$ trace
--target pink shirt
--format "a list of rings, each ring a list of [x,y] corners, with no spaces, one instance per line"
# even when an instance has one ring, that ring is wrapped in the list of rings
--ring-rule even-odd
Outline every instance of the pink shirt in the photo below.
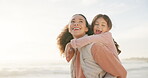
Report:
[[[92,53],[92,55],[96,63],[105,71],[118,78],[126,78],[127,71],[126,73],[126,71],[120,62],[118,58],[115,57],[117,56],[113,55],[115,54],[111,52],[106,46],[100,45],[100,43],[97,43],[93,44],[91,51]]]
[[[78,39],[72,39],[70,43],[71,45],[74,49],[83,47],[84,46],[91,43],[97,43],[95,42],[101,43],[108,47],[109,50],[110,48],[111,52],[113,52],[117,59],[118,57],[118,53],[116,49],[115,44],[114,44],[112,36],[110,32],[105,32],[105,33],[94,35],[89,36],[80,38]]]
[[[80,62],[80,53],[77,49],[76,56],[75,64],[76,68],[75,66],[76,70],[75,69],[76,72],[76,78],[85,78],[85,77],[82,70]]]
[[[74,50],[71,51],[70,48],[70,46],[66,47],[68,49],[65,50],[66,54],[66,60],[69,62],[72,58],[75,52],[76,54],[76,58],[74,62],[75,66],[74,64],[75,68],[74,71],[75,69],[75,74],[76,78],[86,78],[83,73],[80,62],[80,53],[77,49],[74,53]]]
[[[100,65],[101,68],[105,71],[109,73],[114,76],[118,77],[119,78],[126,78],[127,72],[124,68],[120,62],[119,57],[118,59],[118,54],[114,43],[113,40],[112,36],[110,32],[105,32],[107,33],[101,33],[103,34],[89,36],[80,38],[79,39],[75,39],[71,40],[71,44],[73,48],[78,48],[78,47],[80,48],[90,43],[95,42],[95,43],[92,47],[91,51],[94,59],[98,65]],[[104,45],[100,45],[100,43],[102,44]],[[80,60],[79,61],[80,63]]]

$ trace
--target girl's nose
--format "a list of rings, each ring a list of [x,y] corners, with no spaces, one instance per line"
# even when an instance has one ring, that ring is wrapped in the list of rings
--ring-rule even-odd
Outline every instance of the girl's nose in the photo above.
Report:
[[[97,27],[98,28],[100,29],[100,26],[98,24]]]
[[[101,26],[97,26],[98,29],[101,30],[102,30],[102,27]]]

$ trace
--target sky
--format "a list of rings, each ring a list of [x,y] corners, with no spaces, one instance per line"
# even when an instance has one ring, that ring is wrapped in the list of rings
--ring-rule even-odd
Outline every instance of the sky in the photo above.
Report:
[[[86,16],[86,17],[90,24],[92,20],[95,15],[100,14],[104,14],[108,15],[111,19],[113,24],[113,27],[111,31],[114,39],[115,39],[120,46],[120,48],[122,52],[119,56],[120,58],[143,57],[148,57],[148,46],[147,48],[148,40],[148,30],[147,32],[148,26],[148,4],[147,6],[148,2],[147,0],[0,0],[0,63],[10,63],[33,62],[40,62],[44,61],[53,62],[59,62],[65,60],[62,56],[60,56],[59,50],[56,43],[56,39],[64,27],[70,20],[73,14],[82,14]]]

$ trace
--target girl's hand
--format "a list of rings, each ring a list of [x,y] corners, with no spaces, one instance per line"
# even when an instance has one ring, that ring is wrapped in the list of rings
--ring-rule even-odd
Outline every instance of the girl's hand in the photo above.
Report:
[[[69,62],[72,58],[74,55],[75,50],[73,49],[70,43],[68,43],[65,48],[66,60]]]

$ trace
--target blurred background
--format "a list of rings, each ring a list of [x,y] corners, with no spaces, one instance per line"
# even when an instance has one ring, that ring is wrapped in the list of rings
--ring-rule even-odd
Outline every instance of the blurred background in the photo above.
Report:
[[[100,14],[104,14],[108,15],[111,19],[113,24],[112,33],[113,37],[118,43],[122,52],[119,56],[123,61],[123,65],[127,68],[128,72],[128,77],[131,78],[147,77],[146,73],[148,73],[148,46],[147,48],[148,40],[148,8],[148,1],[146,0],[89,0],[0,0],[0,78],[54,78],[58,77],[63,78],[70,78],[69,68],[70,64],[66,62],[65,58],[60,55],[58,48],[56,44],[56,39],[57,37],[64,27],[71,19],[72,15],[77,14],[82,14],[86,16],[86,17],[90,24],[95,15]],[[134,75],[137,74],[139,75]]]

